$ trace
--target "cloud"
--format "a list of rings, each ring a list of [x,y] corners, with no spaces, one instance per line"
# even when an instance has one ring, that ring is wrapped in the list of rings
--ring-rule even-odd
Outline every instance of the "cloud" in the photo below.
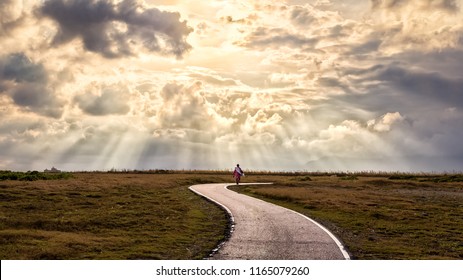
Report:
[[[258,110],[254,115],[248,114],[247,118],[243,125],[241,126],[241,130],[246,133],[251,135],[255,133],[263,133],[269,130],[273,130],[277,128],[281,123],[283,119],[278,113],[274,113],[270,116],[263,110]]]
[[[457,166],[462,163],[463,83],[463,27],[460,1],[433,0],[387,1],[328,0],[318,1],[236,1],[68,0],[19,1],[5,0],[0,2],[0,119],[0,166],[23,169],[36,168],[40,170],[54,165],[60,169],[153,168],[226,168],[235,160],[250,168],[300,170],[315,162],[324,170],[378,167],[382,169],[416,167],[430,168],[422,162],[446,158]],[[186,57],[180,62],[154,55]]]
[[[3,135],[2,139],[4,144],[8,143],[13,144],[14,142],[25,143],[30,142],[34,142],[35,139],[44,135],[44,131],[47,130],[47,125],[43,120],[36,118],[35,119],[19,118],[12,117],[11,115],[2,115],[2,120],[6,121],[0,125],[0,135]]]
[[[114,5],[110,0],[91,0],[87,1],[73,0],[47,0],[40,9],[41,14],[56,21],[59,29],[53,40],[55,46],[67,43],[76,38],[80,38],[83,42],[85,49],[89,51],[99,53],[107,58],[113,58],[136,55],[140,49],[165,54],[172,54],[179,58],[192,48],[186,41],[187,35],[193,31],[184,21],[180,21],[180,13],[161,11],[155,8],[146,8],[140,5],[134,0],[124,0]]]
[[[353,45],[350,51],[351,54],[355,54],[364,55],[369,53],[378,51],[379,48],[382,42],[382,40],[378,39],[374,38],[376,39],[371,39],[368,41],[357,45]]]
[[[258,18],[259,17],[255,14],[251,14],[244,18],[236,19],[235,19],[231,16],[221,17],[221,20],[225,21],[227,23],[236,23],[241,24],[252,25],[254,21],[256,21]]]
[[[374,78],[391,85],[392,87],[411,95],[415,98],[427,99],[431,102],[441,103],[454,106],[463,107],[463,97],[461,89],[463,88],[463,78],[455,79],[444,77],[438,73],[432,72],[415,71],[396,66],[389,66],[378,72]]]
[[[380,132],[384,132],[389,131],[391,130],[391,126],[395,123],[404,120],[404,119],[399,112],[394,112],[396,113],[388,113],[383,116],[378,120],[373,119],[373,120],[368,121],[367,125],[374,130]]]
[[[193,73],[189,75],[190,77],[195,78],[208,83],[213,84],[217,86],[233,86],[237,85],[237,82],[235,80],[228,78],[224,78],[212,75],[203,74],[197,73]]]
[[[34,83],[40,83],[42,84],[47,82],[47,74],[44,68],[41,64],[36,64],[31,61],[25,54],[21,53],[16,53],[8,56],[2,59],[2,65],[3,63],[1,79],[16,81],[14,82],[21,83],[25,82]]]
[[[463,98],[462,94],[463,80],[457,73],[461,73],[461,51],[446,49],[441,51],[427,53],[417,52],[405,52],[385,58],[377,59],[383,64],[375,64],[365,68],[347,68],[341,71],[340,77],[348,77],[344,81],[352,88],[357,90],[324,101],[324,106],[332,109],[337,106],[351,112],[360,111],[366,112],[359,118],[367,123],[367,127],[371,133],[381,133],[382,140],[389,144],[402,158],[405,163],[406,158],[424,159],[428,156],[441,160],[445,157],[461,157],[463,150],[456,140],[461,138],[461,122],[463,122]],[[431,165],[422,166],[429,170]],[[339,117],[347,117],[346,112]],[[370,117],[372,113],[374,118]]]
[[[112,86],[104,87],[100,89],[96,89],[90,88],[88,92],[84,94],[75,96],[74,100],[82,111],[88,114],[96,116],[101,116],[114,114],[117,115],[123,115],[127,114],[130,110],[128,103],[128,96],[127,89],[122,86]]]
[[[391,57],[391,60],[396,61],[400,61],[403,63],[403,67],[408,68],[408,65],[413,65],[415,69],[419,69],[423,71],[438,73],[442,76],[452,79],[457,79],[461,78],[460,72],[461,74],[463,71],[463,65],[461,62],[463,55],[463,49],[457,48],[444,48],[432,52],[410,51],[406,51]]]
[[[287,104],[282,104],[269,94],[259,94],[253,95],[248,93],[232,92],[209,92],[201,82],[197,81],[189,84],[178,83],[167,83],[159,93],[160,100],[156,101],[161,103],[156,112],[155,116],[157,121],[153,135],[160,138],[182,139],[184,141],[208,143],[221,143],[228,141],[235,143],[243,142],[250,143],[261,137],[268,144],[275,142],[284,122],[284,118],[291,115],[293,109]]]
[[[0,3],[0,36],[8,32],[12,29],[19,25],[24,15],[23,5],[24,6],[23,1],[9,0],[2,0]]]
[[[317,19],[314,12],[313,8],[309,9],[300,6],[296,6],[292,9],[291,14],[291,20],[295,23],[302,26],[307,26],[315,22],[316,22]]]
[[[404,5],[409,1],[405,0],[371,0],[373,9],[382,8],[390,8],[399,7]]]
[[[0,92],[11,97],[15,104],[28,111],[55,118],[59,118],[63,112],[62,105],[65,103],[55,95],[49,85],[48,74],[43,65],[32,62],[24,53],[16,53],[0,58]]]
[[[353,92],[352,91],[349,87],[348,83],[345,83],[342,79],[333,77],[321,77],[317,80],[319,85],[323,87],[327,87],[331,88],[330,91],[333,92],[333,88],[342,90],[339,92],[340,91],[336,92],[342,94],[345,93]]]
[[[162,100],[162,104],[157,113],[158,126],[162,128],[182,129],[201,130],[210,133],[216,133],[222,128],[230,125],[234,121],[221,115],[218,111],[214,109],[214,105],[209,102],[201,92],[202,82],[195,82],[189,85],[185,85],[178,83],[169,83],[164,86],[159,94]]]
[[[251,33],[242,41],[237,43],[238,45],[250,48],[259,48],[259,49],[288,47],[297,48],[307,48],[312,49],[318,41],[318,39],[313,37],[307,37],[304,35],[290,33],[289,31],[281,28],[275,28],[259,27]]]
[[[408,6],[414,7],[416,9],[424,9],[433,10],[437,9],[450,12],[455,12],[459,11],[459,6],[457,0],[396,0],[371,0],[373,10],[374,9],[384,8],[387,9],[399,9]]]
[[[318,131],[313,137],[301,136],[292,136],[285,139],[282,145],[289,150],[298,150],[309,158],[316,159],[327,157],[349,157],[354,155],[362,157],[373,154],[379,155],[386,154],[391,152],[388,148],[384,146],[384,142],[373,132],[370,131],[358,121],[350,120],[345,120],[338,124],[331,124],[327,127]]]
[[[59,118],[63,112],[62,108],[58,108],[59,102],[56,101],[56,98],[51,91],[44,87],[37,85],[27,83],[17,86],[12,92],[12,97],[15,103],[20,106],[44,115],[56,118]]]
[[[449,107],[463,108],[463,96],[460,91],[463,86],[463,80],[457,73],[463,71],[461,64],[461,51],[445,49],[437,52],[405,52],[387,57],[378,58],[367,67],[347,67],[339,69],[339,78],[351,91],[344,90],[345,95],[336,97],[338,102],[347,102],[350,106],[384,114],[388,112],[402,112],[409,116],[429,118],[428,110],[443,110]]]
[[[288,14],[284,16],[289,18],[291,23],[297,26],[305,28],[317,29],[321,27],[325,28],[326,27],[335,25],[332,23],[339,23],[342,21],[339,13],[327,10],[321,9],[318,7],[311,6],[310,4],[307,4],[303,6],[295,5],[289,6],[287,10]]]

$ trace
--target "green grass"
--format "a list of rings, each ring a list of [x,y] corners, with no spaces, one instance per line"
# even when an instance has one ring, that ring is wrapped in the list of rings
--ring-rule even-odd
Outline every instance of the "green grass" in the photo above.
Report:
[[[328,228],[343,241],[354,259],[463,259],[463,248],[463,184],[452,181],[434,183],[433,177],[420,176],[418,180],[405,178],[391,180],[386,177],[356,177],[356,179],[346,179],[342,177],[315,177],[310,180],[301,180],[297,177],[291,180],[279,180],[272,186],[265,185],[232,187],[232,189],[293,209],[317,220]]]
[[[68,179],[72,177],[72,174],[67,172],[53,173],[48,173],[35,171],[21,172],[15,172],[7,170],[0,170],[0,181],[11,180],[27,181],[46,180]]]

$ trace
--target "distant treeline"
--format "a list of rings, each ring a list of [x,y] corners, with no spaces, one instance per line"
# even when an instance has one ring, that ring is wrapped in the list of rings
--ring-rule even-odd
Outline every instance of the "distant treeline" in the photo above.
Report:
[[[55,173],[51,173],[35,171],[20,172],[5,170],[0,170],[0,181],[3,180],[12,180],[27,181],[46,180],[67,179],[72,177],[73,176],[69,173],[65,172]]]

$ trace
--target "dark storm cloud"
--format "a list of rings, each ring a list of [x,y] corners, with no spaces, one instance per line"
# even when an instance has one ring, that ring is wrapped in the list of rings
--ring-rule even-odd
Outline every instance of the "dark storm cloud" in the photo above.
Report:
[[[349,93],[327,100],[324,105],[333,108],[338,107],[368,113],[352,119],[360,119],[363,123],[374,116],[385,114],[389,112],[399,112],[404,118],[400,125],[396,125],[393,131],[383,137],[390,137],[387,141],[398,151],[417,165],[414,156],[429,154],[429,160],[437,162],[437,158],[443,159],[448,158],[449,163],[441,162],[435,165],[430,164],[428,168],[441,166],[446,168],[457,162],[463,162],[463,149],[459,139],[463,136],[461,125],[463,121],[463,79],[460,74],[463,70],[461,61],[462,55],[461,51],[444,49],[433,53],[406,52],[387,58],[378,59],[378,64],[365,68],[354,68],[341,70],[341,76],[346,77],[350,87],[361,90],[362,94]]]
[[[426,98],[431,101],[446,104],[449,106],[454,106],[463,107],[463,78],[457,79],[450,79],[436,72],[420,72],[414,71],[397,66],[390,66],[379,71],[376,76],[376,79],[385,82],[394,88],[412,95],[418,98]]]
[[[74,100],[78,105],[81,110],[91,115],[100,116],[115,114],[122,115],[126,114],[130,111],[130,107],[127,104],[127,99],[124,92],[119,92],[110,88],[106,88],[108,89],[103,89],[101,95],[94,95],[90,93],[76,96]]]
[[[44,67],[40,64],[33,63],[27,56],[22,53],[16,53],[0,58],[0,93],[9,95],[16,105],[34,112],[50,117],[59,118],[62,113],[62,102],[57,99],[48,87],[48,75]]]
[[[186,42],[186,38],[192,30],[185,21],[181,22],[179,13],[165,12],[154,8],[144,9],[134,0],[125,0],[116,5],[107,0],[91,0],[87,1],[79,0],[47,0],[40,9],[41,14],[54,20],[59,24],[59,30],[53,41],[55,45],[63,44],[77,38],[81,38],[87,50],[99,53],[108,58],[135,55],[136,46],[142,47],[153,52],[173,54],[179,58],[192,47]]]
[[[2,70],[0,74],[0,78],[6,80],[10,80],[14,81],[18,83],[28,82],[33,83],[40,83],[42,84],[47,82],[47,74],[44,68],[41,64],[36,64],[32,63],[28,57],[22,53],[15,53],[17,54],[12,54],[3,58],[0,65]]]
[[[354,106],[368,111],[385,113],[398,111],[422,117],[430,117],[421,115],[429,113],[429,110],[443,110],[450,107],[463,108],[463,78],[449,75],[445,72],[436,71],[442,69],[443,65],[436,64],[432,65],[435,59],[431,58],[434,54],[427,54],[426,58],[423,57],[421,64],[414,64],[414,69],[406,62],[404,56],[402,62],[391,62],[372,66],[368,68],[359,68],[343,69],[342,76],[349,77],[349,88],[356,89],[350,92],[346,90],[347,95],[337,98],[337,101],[346,102]],[[448,69],[462,70],[456,61],[454,66]],[[366,94],[350,94],[356,92],[363,92]],[[410,56],[409,59],[413,60],[417,56]],[[436,56],[442,58],[442,54],[435,54]]]
[[[410,51],[401,53],[394,56],[393,59],[396,61],[400,61],[411,64],[416,68],[422,69],[429,72],[439,73],[443,76],[454,79],[462,78],[461,73],[463,73],[463,49],[457,49],[445,48],[438,51],[423,54],[422,52],[416,51]]]
[[[431,9],[438,9],[450,12],[459,12],[459,6],[457,0],[420,0],[420,4],[426,8]],[[373,9],[382,8],[392,9],[399,8],[414,1],[404,0],[371,0],[372,6]]]
[[[31,110],[50,117],[59,118],[62,113],[62,108],[60,108],[60,102],[57,102],[56,97],[46,88],[44,86],[27,83],[18,85],[13,91],[12,94],[13,101],[18,105],[22,107],[28,108]]]

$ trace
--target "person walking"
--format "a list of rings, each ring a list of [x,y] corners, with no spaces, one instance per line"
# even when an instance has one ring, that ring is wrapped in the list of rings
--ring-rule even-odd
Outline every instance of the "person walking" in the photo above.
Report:
[[[233,174],[233,178],[234,176],[237,185],[239,185],[240,180],[241,176],[244,176],[244,173],[240,167],[238,163],[235,168]]]

